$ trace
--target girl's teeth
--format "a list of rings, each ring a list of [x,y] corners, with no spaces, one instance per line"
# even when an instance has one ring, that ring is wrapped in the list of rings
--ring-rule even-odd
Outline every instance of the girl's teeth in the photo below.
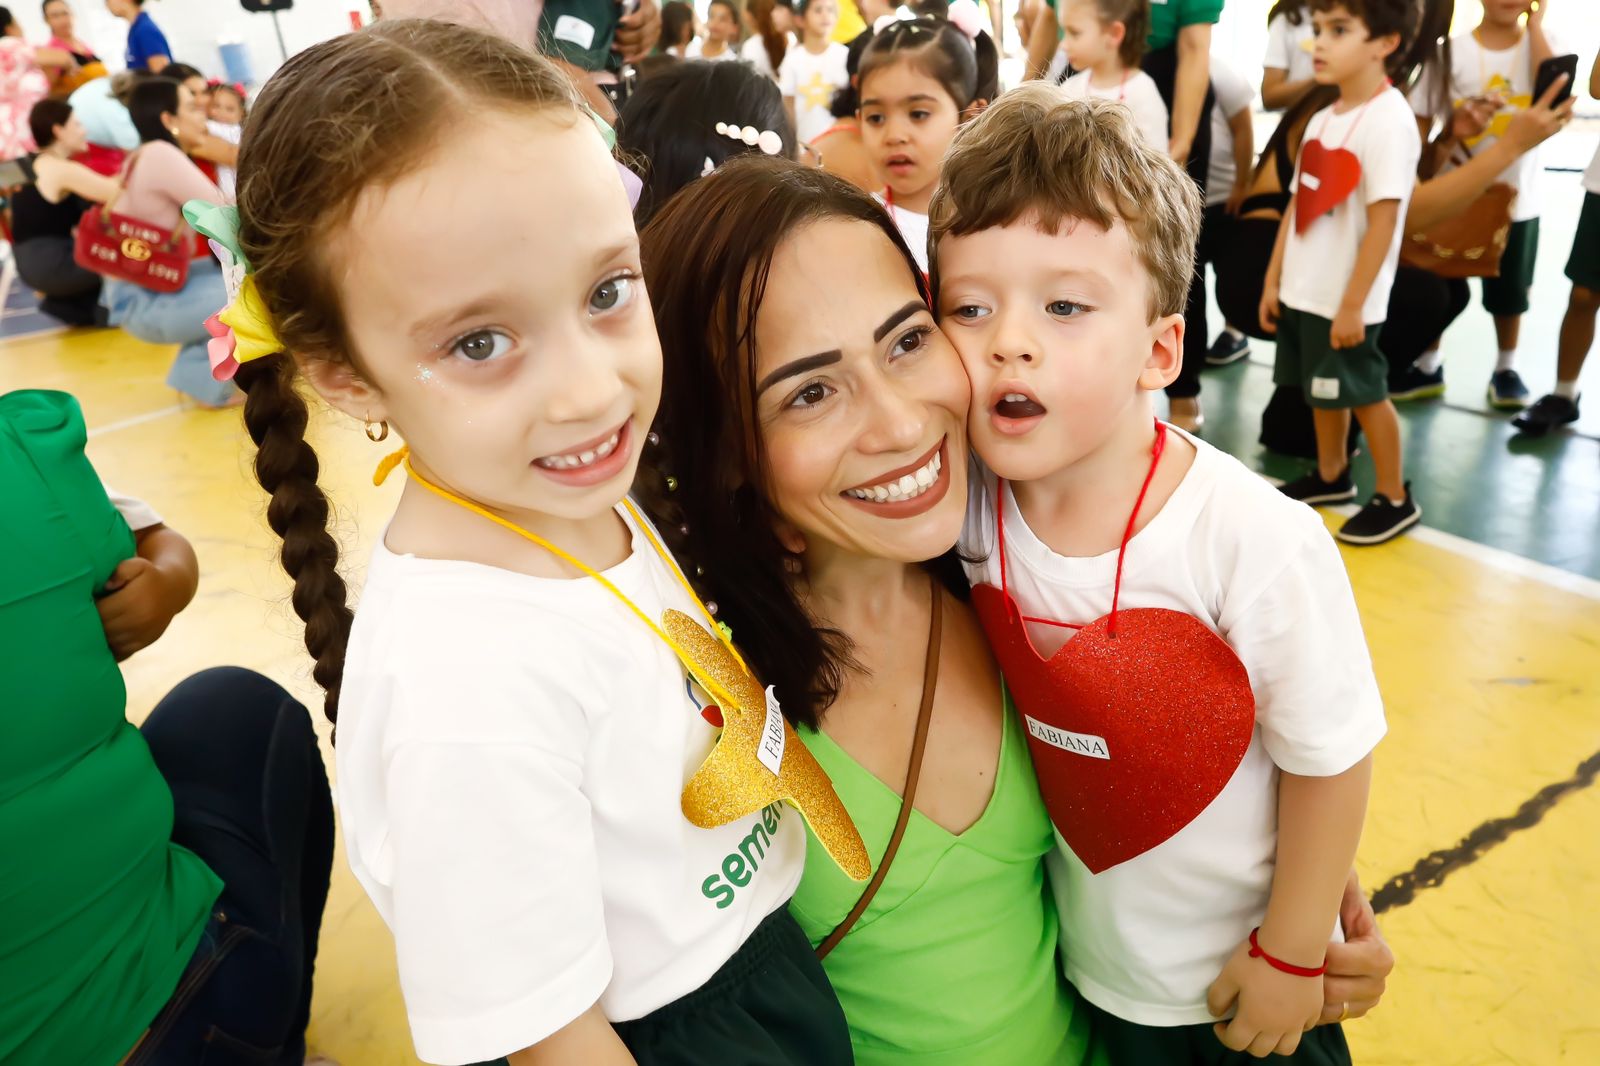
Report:
[[[610,438],[595,449],[573,454],[551,456],[538,460],[538,464],[547,468],[567,470],[577,469],[609,456],[617,448],[621,432],[613,434]]]

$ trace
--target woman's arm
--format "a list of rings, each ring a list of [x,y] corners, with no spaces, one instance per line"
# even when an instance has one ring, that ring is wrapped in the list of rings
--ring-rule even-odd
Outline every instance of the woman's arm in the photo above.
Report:
[[[509,1066],[559,1066],[563,1064],[580,1062],[597,1066],[635,1066],[635,1060],[596,1004],[562,1029],[532,1047],[511,1054],[507,1057]]]
[[[1595,98],[1600,99],[1600,54],[1597,54],[1595,63],[1591,70],[1589,85],[1589,94]]]
[[[70,69],[76,65],[76,59],[68,52],[64,50],[46,46],[34,48],[35,59],[41,67],[46,67]]]
[[[236,167],[239,150],[238,145],[209,133],[190,149],[190,154],[222,166]]]
[[[120,191],[120,183],[114,178],[100,174],[77,162],[65,161],[59,176],[59,182],[62,189],[91,201],[102,204],[111,202]]]
[[[1047,9],[1048,13],[1040,12],[1034,23],[1027,45],[1027,64],[1025,79],[1032,80],[1042,78],[1048,69],[1060,38],[1058,11]]]
[[[1212,24],[1198,23],[1182,27],[1179,31],[1177,42],[1178,55],[1171,112],[1171,139],[1169,143],[1169,155],[1181,165],[1186,165],[1197,132],[1210,78],[1210,55]]]
[[[1284,69],[1265,67],[1263,73],[1263,80],[1261,86],[1261,94],[1264,107],[1269,110],[1281,110],[1289,108],[1299,101],[1315,84],[1314,79],[1304,79],[1294,82],[1288,82],[1288,71]]]
[[[1371,904],[1362,890],[1355,870],[1350,871],[1340,909],[1340,921],[1344,936],[1343,942],[1329,943],[1327,950],[1327,973],[1324,979],[1325,1003],[1320,1023],[1329,1024],[1364,1016],[1377,1006],[1385,993],[1387,976],[1394,970],[1395,959],[1380,930]]]
[[[1413,195],[1405,221],[1406,233],[1425,230],[1460,213],[1489,188],[1503,171],[1522,155],[1555,134],[1570,121],[1574,100],[1570,98],[1554,108],[1551,103],[1563,84],[1558,82],[1533,106],[1515,115],[1504,133],[1493,143],[1456,168],[1421,183]]]

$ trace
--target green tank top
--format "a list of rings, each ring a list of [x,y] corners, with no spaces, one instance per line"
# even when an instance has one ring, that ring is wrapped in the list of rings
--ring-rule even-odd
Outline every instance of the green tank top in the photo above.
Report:
[[[95,607],[95,595],[120,561],[134,554],[134,540],[84,454],[86,432],[76,400],[65,393],[25,391],[0,396],[0,803],[0,1061],[10,1066],[115,1063],[129,1051],[173,992],[203,930],[222,884],[196,855],[172,843],[173,800],[142,736],[125,718],[126,691]]]
[[[1010,696],[1004,693],[1004,730],[993,795],[980,819],[957,836],[914,810],[887,878],[864,915],[823,964],[845,1010],[858,1066],[970,1066],[975,1063],[1080,1065],[1088,1060],[1089,1019],[1056,965],[1058,916],[1045,880],[1044,856],[1055,844]],[[875,860],[883,855],[900,810],[901,798],[822,733],[802,728],[799,735],[826,770]],[[821,942],[857,903],[864,885],[848,880],[811,835],[804,876],[790,907],[814,945]]]

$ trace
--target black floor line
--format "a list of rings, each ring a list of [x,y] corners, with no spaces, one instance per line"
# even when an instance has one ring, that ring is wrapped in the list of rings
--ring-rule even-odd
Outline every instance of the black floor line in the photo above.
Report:
[[[1513,815],[1489,820],[1475,828],[1453,847],[1436,851],[1418,861],[1412,869],[1391,878],[1373,893],[1371,902],[1375,912],[1381,914],[1413,902],[1419,890],[1438,886],[1450,875],[1472,864],[1515,833],[1534,827],[1563,798],[1594,784],[1600,773],[1600,750],[1581,762],[1570,777],[1545,787],[1521,805]]]

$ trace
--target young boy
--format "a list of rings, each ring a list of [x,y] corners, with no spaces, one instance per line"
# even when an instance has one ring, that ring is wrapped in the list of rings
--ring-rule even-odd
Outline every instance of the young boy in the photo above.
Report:
[[[1155,419],[1152,397],[1179,373],[1200,204],[1198,188],[1164,152],[1144,146],[1125,110],[1104,100],[1072,101],[1040,82],[1005,95],[956,138],[930,209],[934,308],[972,379],[971,444],[990,472],[975,479],[963,545],[979,616],[1025,720],[1031,754],[1058,837],[1048,862],[1060,913],[1063,970],[1090,1005],[1112,1062],[1177,1064],[1245,1061],[1218,1046],[1328,1065],[1350,1061],[1339,1027],[1313,1028],[1323,998],[1320,966],[1363,822],[1373,749],[1385,730],[1382,707],[1349,583],[1333,541],[1315,513],[1290,501],[1230,456]]]
[[[1484,135],[1459,144],[1450,138],[1450,114],[1436,115],[1432,111],[1441,97],[1430,66],[1409,97],[1418,116],[1428,123],[1442,118],[1445,132],[1434,144],[1435,157],[1445,170],[1462,152],[1473,153],[1491,145],[1517,111],[1532,106],[1537,67],[1556,52],[1543,27],[1547,4],[1524,0],[1484,0],[1482,21],[1473,31],[1452,36],[1448,92],[1443,95],[1454,109],[1473,99],[1491,99],[1498,110]],[[1494,318],[1499,353],[1487,390],[1488,403],[1496,409],[1517,410],[1528,404],[1529,392],[1515,368],[1521,318],[1528,309],[1539,240],[1541,153],[1536,147],[1524,154],[1499,178],[1518,191],[1512,206],[1512,224],[1498,276],[1482,278],[1482,305]],[[1436,348],[1408,372],[1407,395],[1416,398],[1443,393],[1443,374]]]
[[[1308,120],[1292,191],[1266,277],[1260,310],[1263,329],[1278,336],[1274,382],[1300,388],[1313,411],[1318,453],[1318,469],[1281,487],[1286,495],[1309,504],[1344,502],[1357,497],[1345,447],[1352,412],[1366,435],[1376,471],[1376,494],[1336,535],[1347,543],[1369,545],[1387,542],[1420,520],[1421,511],[1403,478],[1399,420],[1388,394],[1387,360],[1377,345],[1396,269],[1406,209],[1415,186],[1422,142],[1405,96],[1389,82],[1385,66],[1414,30],[1417,20],[1416,0],[1312,0],[1315,77],[1319,84],[1339,86],[1340,99]]]

